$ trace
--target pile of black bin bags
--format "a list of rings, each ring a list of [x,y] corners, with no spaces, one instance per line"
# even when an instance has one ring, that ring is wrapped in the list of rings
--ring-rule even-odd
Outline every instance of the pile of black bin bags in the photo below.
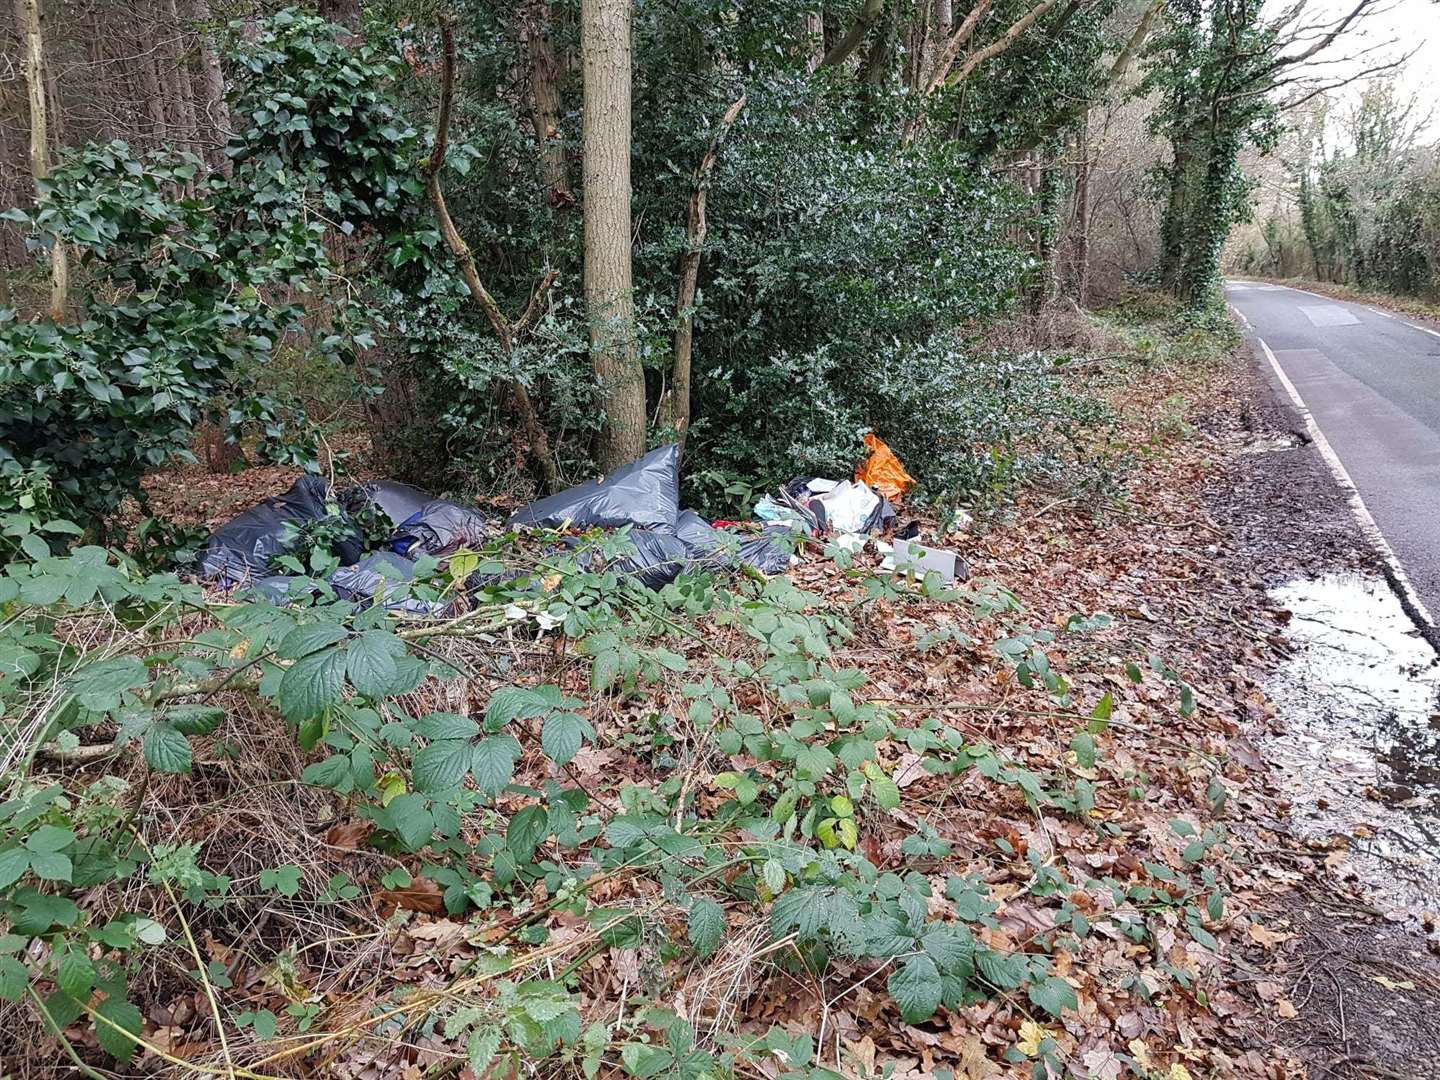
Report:
[[[628,526],[634,552],[620,559],[614,568],[657,590],[690,568],[727,569],[744,564],[767,574],[784,573],[791,561],[788,526],[773,526],[747,540],[714,528],[696,513],[679,508],[679,447],[673,444],[657,449],[600,481],[591,481],[528,505],[510,517],[506,527],[613,529]],[[385,591],[386,584],[413,579],[415,559],[426,554],[441,560],[459,550],[479,548],[498,531],[477,509],[434,498],[416,488],[388,480],[342,490],[336,499],[342,524],[369,507],[391,523],[395,532],[379,550],[365,551],[359,530],[335,546],[341,565],[328,579],[338,596],[364,603]],[[295,601],[317,589],[313,578],[273,574],[271,560],[294,549],[304,524],[333,517],[331,491],[323,477],[306,475],[282,495],[270,497],[213,532],[197,556],[198,576],[227,588],[246,583],[272,602]],[[413,614],[435,614],[444,605],[408,598],[383,601],[387,606]]]

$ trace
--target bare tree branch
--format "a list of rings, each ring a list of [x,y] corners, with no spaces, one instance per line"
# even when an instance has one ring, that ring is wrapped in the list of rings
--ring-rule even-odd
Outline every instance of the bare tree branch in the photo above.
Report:
[[[456,57],[453,14],[445,13],[439,19],[442,48],[441,86],[433,148],[423,172],[424,181],[443,237],[468,290],[495,330],[503,356],[508,362],[513,357],[517,335],[521,334],[535,317],[556,275],[553,270],[545,273],[520,319],[512,325],[479,277],[473,253],[454,224],[447,207],[440,181],[440,173],[447,151],[453,109]],[[548,438],[525,384],[518,377],[506,380],[515,408],[548,492],[558,489],[558,475]]]
[[[1005,51],[1040,18],[1053,7],[1055,0],[1043,0],[1018,20],[999,38],[984,48],[969,55],[957,71],[946,79],[946,84],[952,86],[962,82],[981,65],[995,56]]]
[[[845,35],[821,60],[818,67],[826,67],[837,66],[845,61],[861,44],[871,28],[883,13],[885,5],[884,0],[865,0],[865,3],[855,21]]]

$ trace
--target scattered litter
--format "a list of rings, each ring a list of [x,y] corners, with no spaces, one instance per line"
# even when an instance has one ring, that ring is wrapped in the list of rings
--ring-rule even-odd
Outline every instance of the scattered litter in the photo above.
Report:
[[[508,526],[579,531],[626,529],[626,547],[609,549],[608,558],[576,537],[562,538],[562,547],[581,548],[580,563],[589,570],[605,565],[657,590],[689,570],[727,571],[744,566],[768,576],[788,572],[801,538],[823,535],[843,550],[859,553],[873,538],[893,532],[897,515],[888,497],[861,477],[871,477],[897,495],[915,483],[880,439],[866,436],[871,453],[853,481],[801,476],[759,500],[753,510],[761,532],[737,522],[711,522],[679,505],[680,451],[675,443],[661,447],[610,474],[536,501],[510,515]],[[215,531],[198,557],[199,577],[229,588],[244,582],[275,603],[295,603],[320,592],[315,578],[274,573],[274,559],[297,550],[307,522],[336,521],[344,539],[338,554],[340,567],[327,578],[338,596],[362,604],[375,603],[410,614],[438,614],[452,601],[415,599],[404,585],[415,578],[415,559],[426,555],[440,561],[493,540],[498,530],[478,509],[433,497],[419,488],[388,480],[369,482],[334,495],[323,477],[305,475],[284,495],[269,498]],[[956,553],[900,539],[894,549],[877,541],[889,555],[884,568],[939,573],[946,583],[966,572]],[[394,527],[381,549],[365,553],[357,520],[369,511]],[[477,572],[464,582],[467,589],[484,588],[511,575]],[[919,536],[913,522],[904,536]]]
[[[864,441],[869,453],[865,461],[857,468],[854,479],[857,483],[866,484],[888,500],[897,501],[917,482],[905,469],[900,460],[888,446],[874,433],[866,433]]]
[[[907,574],[913,574],[924,579],[932,571],[939,574],[941,583],[946,584],[968,577],[968,567],[956,552],[946,549],[932,548],[910,540],[896,538],[891,553],[882,563],[880,569]]]

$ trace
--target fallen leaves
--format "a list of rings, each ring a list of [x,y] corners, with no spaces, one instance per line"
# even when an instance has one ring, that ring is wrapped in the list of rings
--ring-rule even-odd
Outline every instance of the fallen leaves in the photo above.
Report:
[[[444,910],[443,892],[435,882],[425,877],[416,877],[406,886],[377,891],[376,897],[382,908],[382,914],[387,916],[397,909],[409,910],[431,914],[437,914]]]
[[[1252,940],[1266,949],[1270,950],[1287,941],[1294,939],[1297,935],[1292,932],[1274,931],[1256,922],[1251,922],[1246,930]]]

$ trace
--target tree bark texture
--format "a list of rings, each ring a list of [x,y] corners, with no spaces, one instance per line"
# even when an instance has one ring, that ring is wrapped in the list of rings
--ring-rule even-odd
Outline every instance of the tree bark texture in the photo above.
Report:
[[[632,0],[583,0],[581,7],[581,43],[584,87],[583,142],[584,211],[584,289],[590,337],[590,352],[605,422],[597,456],[605,473],[638,458],[645,451],[646,403],[643,369],[636,353],[632,266],[631,180],[630,170],[632,66],[631,35]]]
[[[201,38],[201,53],[204,79],[206,131],[210,145],[208,159],[216,170],[228,176],[231,171],[231,161],[224,151],[230,135],[230,118],[224,91],[224,81],[219,54],[214,42],[213,19],[208,0],[193,0],[193,12]]]
[[[43,14],[40,0],[17,0],[17,16],[24,40],[24,66],[30,117],[30,137],[29,152],[31,171],[38,192],[39,182],[49,175],[48,96],[45,73],[43,35]],[[65,247],[57,238],[52,244],[50,254],[51,283],[49,313],[52,320],[60,323],[65,318],[68,295],[68,262]]]
[[[539,148],[542,181],[546,200],[551,207],[569,206],[574,202],[568,175],[566,152],[559,128],[562,106],[559,84],[561,71],[551,36],[551,16],[549,0],[533,0],[526,12],[525,31],[531,63],[531,88],[532,120]]]

